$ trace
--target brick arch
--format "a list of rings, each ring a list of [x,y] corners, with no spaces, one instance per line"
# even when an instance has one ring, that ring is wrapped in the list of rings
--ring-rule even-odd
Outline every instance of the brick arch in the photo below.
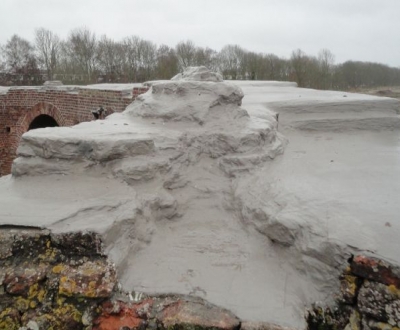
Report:
[[[35,118],[41,115],[47,115],[51,117],[56,121],[59,126],[67,126],[61,112],[54,105],[50,103],[44,102],[39,102],[34,106],[23,116],[19,119],[17,125],[19,132],[19,138],[24,133],[28,131],[30,125]]]
[[[15,124],[11,126],[6,136],[7,138],[7,151],[0,153],[0,175],[6,174],[10,174],[13,159],[16,157],[16,152],[23,134],[28,131],[30,125],[33,120],[37,117],[41,115],[47,115],[52,117],[56,121],[59,126],[66,126],[66,122],[62,114],[53,104],[45,102],[40,102],[31,108],[23,112],[23,113],[18,119]]]

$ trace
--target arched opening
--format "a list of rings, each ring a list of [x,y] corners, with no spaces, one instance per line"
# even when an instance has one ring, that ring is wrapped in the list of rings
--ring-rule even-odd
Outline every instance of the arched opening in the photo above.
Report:
[[[38,116],[30,123],[28,130],[30,130],[40,128],[51,127],[55,127],[59,126],[59,125],[55,119],[48,115],[42,114]]]

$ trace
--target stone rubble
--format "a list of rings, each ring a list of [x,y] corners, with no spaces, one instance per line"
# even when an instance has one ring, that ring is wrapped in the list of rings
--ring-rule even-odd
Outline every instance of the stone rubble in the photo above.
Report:
[[[340,293],[337,298],[337,306],[324,308],[318,306],[314,307],[307,312],[308,330],[323,330],[327,329],[338,330],[342,329],[347,330],[396,330],[400,329],[400,284],[399,268],[386,261],[368,256],[358,255],[350,260],[349,266],[341,277],[341,288]]]
[[[91,232],[74,232],[56,234],[46,230],[10,228],[1,228],[0,235],[2,239],[0,263],[0,330],[66,329],[118,330],[123,329],[185,329],[256,330],[289,330],[291,329],[268,323],[243,321],[229,311],[209,303],[199,297],[180,295],[145,295],[121,291],[114,266],[105,255],[102,241],[98,234]],[[307,313],[308,330],[334,329],[355,330],[395,330],[400,328],[400,294],[398,268],[385,261],[366,256],[354,256],[341,278],[341,291],[337,299],[337,305],[331,308],[313,307]]]
[[[54,234],[45,230],[9,228],[0,230],[0,234],[3,239],[2,251],[8,251],[0,256],[0,330],[63,330],[90,329],[94,330],[161,329],[178,329],[261,330],[290,330],[273,324],[244,322],[227,310],[213,305],[198,297],[177,295],[146,296],[140,295],[133,298],[132,293],[120,292],[115,267],[107,259],[102,248],[103,243],[97,234],[90,232],[81,232],[62,234]]]

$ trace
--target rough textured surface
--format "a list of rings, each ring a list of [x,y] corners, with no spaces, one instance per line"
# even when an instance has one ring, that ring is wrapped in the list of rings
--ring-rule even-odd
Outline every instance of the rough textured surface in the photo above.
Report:
[[[170,80],[177,80],[198,81],[203,81],[222,82],[223,80],[222,75],[218,73],[212,72],[210,72],[207,68],[203,67],[188,67],[183,73],[179,73]]]
[[[299,89],[289,83],[218,82],[186,79],[151,83],[151,90],[141,96],[122,114],[115,114],[106,119],[69,128],[36,130],[24,135],[13,168],[14,176],[0,179],[1,223],[48,228],[54,234],[91,230],[104,240],[104,252],[115,264],[122,289],[127,292],[174,293],[197,296],[230,310],[241,319],[304,328],[304,307],[315,301],[329,302],[340,284],[338,279],[346,259],[356,252],[371,251],[398,263],[398,193],[400,172],[396,165],[398,130],[387,121],[398,121],[398,101],[362,95]],[[6,256],[9,252],[6,242],[0,251]],[[352,301],[352,288],[349,284],[347,300]],[[363,125],[366,118],[371,125]],[[289,138],[288,142],[277,130]]]
[[[360,290],[358,297],[358,304],[360,312],[378,321],[389,323],[393,326],[400,326],[400,290],[395,287],[373,282],[365,281]]]
[[[72,330],[80,329],[107,330],[134,329],[180,329],[184,330],[199,329],[239,330],[242,324],[241,320],[229,311],[209,303],[203,299],[191,296],[172,295],[149,296],[133,292],[125,292],[120,290],[114,266],[110,264],[101,248],[101,239],[94,232],[59,234],[52,234],[45,230],[13,228],[0,229],[1,236],[10,242],[11,253],[0,261],[0,330],[33,330],[37,329]],[[255,324],[243,321],[244,329],[275,330],[284,329],[271,324]],[[27,250],[26,241],[34,241]],[[88,247],[89,252],[78,248],[83,246]]]
[[[400,269],[398,266],[394,266],[389,263],[384,261],[377,258],[361,256],[358,256],[352,260],[351,267],[351,271],[355,274],[361,277],[388,285],[393,285],[398,288],[400,288]]]
[[[144,329],[148,328],[171,329],[205,329],[238,330],[240,327],[240,320],[234,315],[228,311],[212,305],[199,298],[176,296],[163,296],[161,297],[148,297],[138,302],[133,302],[127,303],[119,301],[106,301],[101,307],[101,314],[93,321],[95,330],[103,330],[120,329],[121,327],[138,328]]]
[[[0,290],[0,329],[8,330],[26,327],[22,329],[84,329],[83,314],[94,314],[95,308],[101,299],[110,298],[117,283],[115,270],[100,250],[90,254],[90,262],[85,252],[81,253],[75,246],[91,245],[95,249],[98,238],[93,232],[85,235],[69,233],[66,240],[63,234],[59,235],[36,229],[0,228],[1,237],[7,237],[10,247],[8,257],[0,259],[0,284],[4,291]]]
[[[356,276],[347,274],[345,274],[341,276],[340,280],[341,286],[340,288],[341,292],[342,302],[348,304],[352,304],[355,302],[360,284],[360,280],[361,279]]]
[[[350,266],[346,269],[341,277],[341,292],[337,298],[337,302],[335,306],[326,308],[314,307],[308,311],[307,317],[308,325],[308,330],[331,329],[343,329],[347,330],[358,329],[386,329],[391,330],[400,328],[400,290],[396,285],[387,283],[387,275],[388,269],[395,270],[396,266],[384,261],[375,258],[359,255],[350,260]],[[400,278],[391,271],[391,282],[396,281]],[[353,265],[363,264],[363,271],[360,273],[360,268]],[[368,280],[373,273],[375,280]]]

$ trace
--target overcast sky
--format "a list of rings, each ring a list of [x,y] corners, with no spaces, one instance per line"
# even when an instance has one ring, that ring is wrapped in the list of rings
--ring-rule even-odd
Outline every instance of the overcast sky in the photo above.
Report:
[[[400,0],[139,0],[0,0],[0,44],[4,44],[14,33],[32,41],[35,28],[44,27],[55,32],[62,38],[66,38],[70,30],[79,27],[86,26],[100,36],[104,34],[117,40],[130,35],[135,35],[159,44],[174,46],[181,40],[192,40],[196,45],[220,50],[225,44],[237,44],[250,51],[270,53],[289,58],[292,50],[299,48],[311,55],[316,55],[321,48],[331,49],[338,63],[348,60],[374,61],[400,67]]]

